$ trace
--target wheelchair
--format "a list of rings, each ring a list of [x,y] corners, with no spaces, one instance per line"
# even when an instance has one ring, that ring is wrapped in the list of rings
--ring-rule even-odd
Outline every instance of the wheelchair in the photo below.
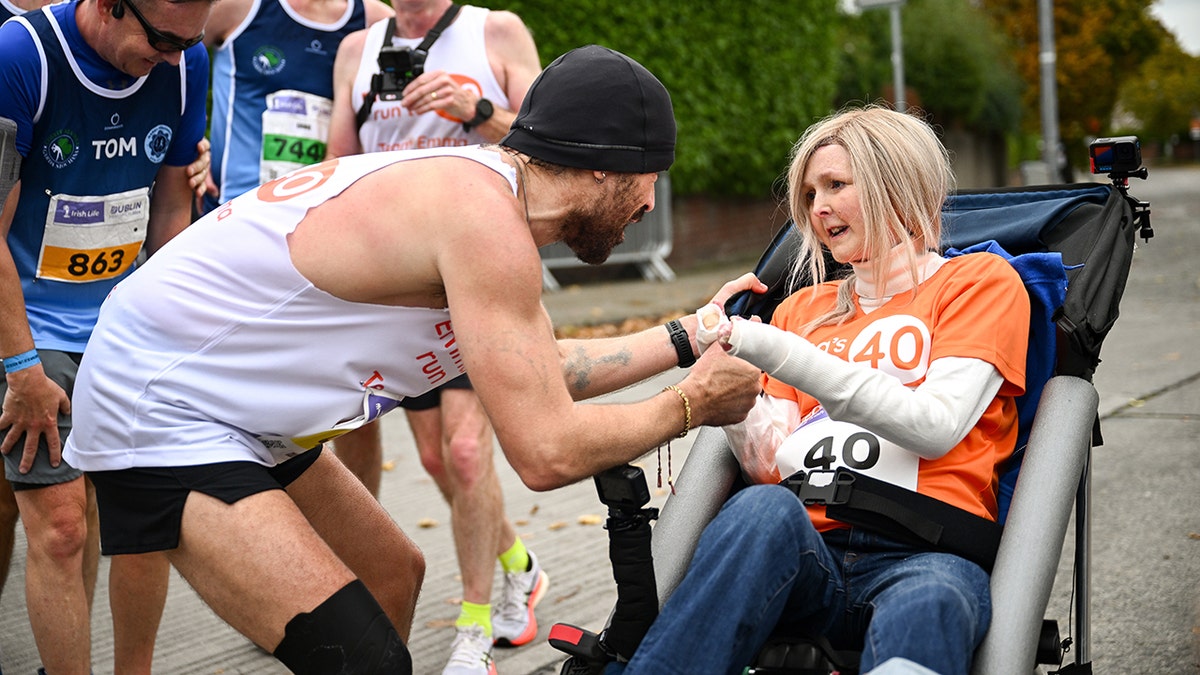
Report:
[[[1035,672],[1042,665],[1053,667],[1052,674],[1076,675],[1092,673],[1089,639],[1090,450],[1103,444],[1098,415],[1099,396],[1092,383],[1103,340],[1116,321],[1137,238],[1151,239],[1149,204],[1129,195],[1129,178],[1147,178],[1136,137],[1097,140],[1092,145],[1092,174],[1107,174],[1111,182],[963,191],[950,196],[944,206],[944,245],[961,252],[991,241],[1010,254],[1060,253],[1067,278],[1066,292],[1042,306],[1029,284],[1033,313],[1026,393],[1018,402],[1020,431],[1014,456],[1000,470],[999,498],[1001,531],[991,571],[992,618],[988,633],[974,655],[973,674],[1006,675]],[[569,656],[560,669],[561,675],[596,675],[612,660],[629,660],[655,617],[686,572],[700,534],[731,494],[744,485],[739,467],[721,429],[702,428],[661,511],[645,507],[650,497],[641,470],[628,464],[595,476],[598,495],[609,511],[610,556],[619,597],[604,629],[598,634],[565,623],[550,630],[549,643]],[[835,651],[823,638],[780,635],[771,638],[745,672],[749,675],[832,675],[858,672],[857,654]],[[766,249],[754,271],[770,288],[766,294],[734,296],[726,306],[727,314],[769,319],[774,309],[791,291],[786,282],[799,236],[789,220]],[[1056,621],[1044,617],[1074,506],[1073,626],[1065,639]]]

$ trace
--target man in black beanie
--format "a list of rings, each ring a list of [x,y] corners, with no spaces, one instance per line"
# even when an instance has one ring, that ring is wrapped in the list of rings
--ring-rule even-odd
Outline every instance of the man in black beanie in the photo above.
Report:
[[[499,144],[512,152],[522,183],[535,167],[533,182],[563,174],[564,168],[591,170],[596,183],[603,186],[613,172],[613,187],[597,196],[592,213],[579,205],[568,211],[557,237],[585,263],[602,264],[624,237],[624,227],[654,207],[653,185],[658,174],[673,165],[676,128],[669,94],[657,78],[633,59],[604,47],[593,45],[573,50],[555,60],[535,79],[509,132]],[[641,202],[624,222],[619,222],[619,209],[628,202]]]
[[[297,170],[236,198],[184,230],[107,299],[79,370],[73,401],[75,428],[63,452],[66,461],[88,473],[96,487],[104,553],[162,551],[218,615],[296,672],[393,673],[428,670],[433,664],[411,664],[405,647],[425,566],[422,555],[368,491],[321,444],[392,411],[403,398],[420,395],[467,370],[510,463],[530,489],[551,490],[629,461],[699,425],[724,425],[742,420],[760,392],[758,368],[715,349],[697,359],[695,315],[622,338],[557,341],[542,301],[540,246],[563,240],[586,261],[601,263],[654,202],[654,182],[673,162],[675,127],[667,90],[645,68],[618,52],[594,46],[571,51],[551,64],[534,82],[502,144],[347,156]],[[575,401],[618,390],[676,366],[692,368],[682,381],[639,403],[593,405]],[[721,303],[739,289],[766,290],[749,274],[726,284],[712,300]]]

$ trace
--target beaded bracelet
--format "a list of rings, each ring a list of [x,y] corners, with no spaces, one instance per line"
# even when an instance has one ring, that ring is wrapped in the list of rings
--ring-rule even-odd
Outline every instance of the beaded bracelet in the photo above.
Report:
[[[2,359],[5,373],[14,373],[33,366],[39,364],[41,361],[36,349],[32,349],[24,353]]]

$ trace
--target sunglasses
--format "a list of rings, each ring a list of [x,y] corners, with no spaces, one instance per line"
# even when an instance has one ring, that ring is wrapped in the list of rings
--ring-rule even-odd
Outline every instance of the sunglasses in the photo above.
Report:
[[[194,38],[183,40],[173,35],[162,32],[151,25],[131,0],[118,0],[113,10],[113,16],[119,19],[124,15],[124,8],[128,7],[143,28],[150,46],[160,52],[167,53],[184,51],[201,42],[204,37],[204,31]]]

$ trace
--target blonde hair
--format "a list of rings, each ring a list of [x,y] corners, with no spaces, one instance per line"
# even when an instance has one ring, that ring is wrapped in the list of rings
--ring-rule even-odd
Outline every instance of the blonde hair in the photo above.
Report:
[[[794,289],[808,271],[815,283],[825,279],[825,262],[821,244],[816,236],[802,187],[803,179],[812,156],[818,149],[837,144],[848,154],[853,181],[857,189],[864,223],[864,251],[877,279],[886,279],[887,254],[899,244],[906,243],[907,262],[915,286],[917,282],[916,254],[939,247],[942,227],[941,208],[954,183],[948,154],[931,127],[924,121],[912,115],[873,105],[861,108],[845,109],[811,126],[794,146],[788,176],[788,204],[801,238],[801,247],[790,279]],[[804,330],[843,321],[854,312],[852,272],[841,287],[836,307],[808,324]]]

